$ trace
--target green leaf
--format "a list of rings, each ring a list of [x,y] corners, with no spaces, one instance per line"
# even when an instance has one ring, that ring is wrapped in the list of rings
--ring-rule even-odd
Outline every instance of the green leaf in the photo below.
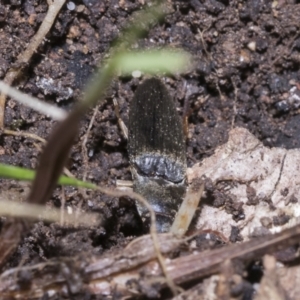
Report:
[[[168,74],[185,71],[190,64],[190,56],[187,52],[171,49],[162,49],[158,50],[137,51],[127,52],[122,52],[117,55],[116,59],[117,63],[116,64],[119,70],[124,74],[129,74],[134,71],[138,70],[142,72],[151,74],[168,73]]]
[[[34,179],[35,175],[35,171],[24,168],[3,164],[0,163],[0,177],[5,178],[27,181],[31,181]],[[62,185],[66,185],[78,187],[82,187],[91,189],[95,189],[98,187],[97,186],[91,183],[64,176],[60,176],[58,183],[58,184]]]

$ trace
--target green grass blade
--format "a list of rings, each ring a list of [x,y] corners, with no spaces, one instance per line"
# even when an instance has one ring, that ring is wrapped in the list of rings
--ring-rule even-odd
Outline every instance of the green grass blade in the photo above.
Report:
[[[129,74],[133,71],[138,70],[150,74],[156,74],[165,73],[170,74],[178,72],[186,71],[187,67],[191,65],[191,58],[189,54],[181,50],[169,49],[162,49],[158,50],[148,50],[142,51],[122,52],[118,54],[116,58],[117,62],[117,66],[122,74]]]
[[[35,175],[35,171],[24,168],[9,165],[3,164],[0,163],[0,177],[3,178],[19,180],[27,181],[31,181],[34,179]],[[66,185],[78,187],[82,187],[92,189],[96,189],[97,186],[91,183],[82,181],[77,179],[64,176],[60,176],[58,183],[58,184],[62,185]]]

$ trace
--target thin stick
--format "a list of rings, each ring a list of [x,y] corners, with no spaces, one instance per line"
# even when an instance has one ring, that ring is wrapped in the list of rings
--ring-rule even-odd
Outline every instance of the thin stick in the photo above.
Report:
[[[35,134],[22,131],[16,131],[5,129],[3,130],[3,134],[17,136],[26,137],[24,138],[29,138],[40,141],[41,142],[44,144],[46,144],[47,141],[39,136]],[[40,148],[39,150],[41,150]]]
[[[119,108],[119,106],[117,101],[114,97],[113,100],[114,110],[117,117],[118,123],[118,124],[125,139],[128,140],[128,130],[126,126],[121,118]]]
[[[83,179],[81,180],[86,181],[87,173],[88,157],[86,145],[88,140],[91,129],[93,125],[99,109],[99,105],[94,108],[94,112],[89,124],[88,128],[83,138],[82,145],[82,153],[84,169],[83,178]]]
[[[54,23],[54,21],[65,2],[65,0],[54,0],[52,3],[52,0],[47,0],[49,7],[46,15],[38,31],[32,38],[25,50],[19,55],[15,63],[19,67],[16,69],[10,68],[3,81],[9,85],[12,85],[15,80],[21,73],[24,67],[27,66],[32,56],[37,50],[37,49],[42,42]],[[0,128],[4,128],[4,115],[6,99],[6,95],[2,92],[0,95]]]
[[[188,188],[186,195],[181,205],[170,230],[170,232],[178,237],[182,237],[186,233],[198,207],[202,194],[204,190],[204,182],[198,179],[196,179]]]
[[[41,218],[48,221],[52,222],[56,222],[60,223],[61,219],[61,209],[52,208],[51,210],[45,209],[45,206],[33,204],[8,201],[10,200],[1,199],[0,204],[0,215],[4,216],[23,217],[32,219]],[[75,214],[70,215],[65,213],[64,224],[75,225],[79,223],[84,226],[92,226],[100,223],[100,218],[99,214],[95,213],[85,213],[81,212],[79,219],[76,218]]]
[[[1,115],[1,99],[5,100],[7,95],[13,98],[20,103],[21,103],[33,109],[54,119],[55,120],[63,120],[67,115],[67,113],[63,110],[55,106],[42,101],[38,99],[21,92],[7,84],[2,81],[0,81],[0,91],[3,91],[0,95],[0,113]],[[1,97],[2,97],[5,97],[2,99]]]
[[[86,145],[89,137],[89,135],[95,119],[97,115],[97,113],[99,109],[99,105],[98,105],[94,108],[94,112],[89,124],[88,128],[83,138],[81,149],[83,162],[83,170],[84,168],[82,180],[85,181],[86,181],[88,166],[88,158],[87,149]],[[80,210],[82,206],[83,200],[87,199],[87,196],[86,189],[80,188],[79,190],[82,195],[83,199],[81,199],[76,210],[76,214],[79,214]]]

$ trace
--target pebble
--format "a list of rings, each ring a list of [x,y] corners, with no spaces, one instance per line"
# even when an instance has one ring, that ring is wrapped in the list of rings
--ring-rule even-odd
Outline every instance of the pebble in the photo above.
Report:
[[[249,50],[254,51],[252,52],[256,51],[256,42],[252,41],[253,42],[249,42],[247,46]]]
[[[67,8],[72,11],[72,9],[73,11],[76,7],[75,3],[70,1],[70,2],[67,3]]]

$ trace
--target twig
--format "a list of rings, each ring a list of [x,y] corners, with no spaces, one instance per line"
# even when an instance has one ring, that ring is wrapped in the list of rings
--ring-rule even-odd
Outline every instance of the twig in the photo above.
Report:
[[[45,208],[45,206],[26,203],[8,201],[10,200],[1,199],[0,204],[0,215],[4,216],[23,217],[33,219],[40,218],[52,222],[56,222],[60,223],[61,219],[61,213],[60,209],[53,208],[50,210]],[[95,213],[86,213],[82,212],[78,220],[74,214],[70,215],[66,213],[64,220],[64,224],[75,225],[79,223],[84,226],[92,226],[96,224],[99,224],[100,218],[99,214]]]
[[[211,55],[207,50],[207,45],[205,41],[203,36],[204,32],[208,30],[210,28],[207,28],[202,31],[199,29],[198,28],[198,32],[200,36],[200,37],[203,47],[203,49],[205,53],[211,62],[212,59],[212,56]]]
[[[119,127],[126,141],[127,139],[128,141],[128,130],[126,126],[121,118],[119,108],[119,106],[117,101],[114,97],[113,100],[114,109],[118,122]]]
[[[21,131],[16,131],[5,129],[3,130],[3,134],[17,136],[26,137],[24,138],[29,138],[40,141],[41,142],[44,144],[46,144],[46,140],[35,134]]]
[[[186,232],[195,214],[195,212],[199,204],[202,194],[204,190],[204,182],[196,178],[191,184],[188,188],[186,195],[180,207],[170,230],[170,232],[179,237],[182,237]]]
[[[84,168],[83,175],[83,181],[86,181],[88,166],[88,157],[86,144],[88,140],[90,132],[97,114],[99,107],[99,105],[94,108],[94,112],[89,124],[88,128],[84,136],[83,135],[82,147],[81,145],[83,164],[83,170]],[[81,188],[80,189],[81,194],[83,198],[84,199],[81,199],[78,205],[76,210],[76,214],[78,214],[79,213],[82,206],[82,204],[83,200],[87,198],[87,194],[85,189]]]
[[[84,170],[83,175],[83,181],[86,181],[87,173],[88,160],[88,156],[87,151],[86,144],[88,140],[91,129],[93,125],[99,109],[99,105],[94,108],[94,112],[89,124],[88,128],[83,138],[82,145],[82,153]]]
[[[139,268],[149,261],[157,263],[155,260],[156,255],[151,237],[147,235],[138,238],[129,243],[125,248],[116,253],[98,257],[85,256],[80,259],[69,257],[64,257],[30,266],[26,266],[22,267],[22,271],[31,274],[31,282],[30,286],[27,290],[30,294],[30,298],[39,298],[51,288],[51,291],[60,293],[66,286],[66,276],[62,275],[62,268],[58,266],[64,266],[63,270],[68,270],[79,279],[76,286],[80,288],[80,281],[85,283],[82,287],[86,291],[90,290],[91,294],[96,294],[93,285],[98,289],[97,279],[102,271],[111,275],[112,281],[121,273],[119,277],[122,282],[121,289],[124,289],[127,276],[134,276]],[[0,291],[2,299],[6,299],[8,294],[15,297],[19,296],[20,299],[25,299],[26,291],[19,287],[14,275],[20,270],[17,268],[11,268],[0,275]],[[159,234],[160,250],[164,254],[179,248],[178,247],[185,242],[175,238],[169,234]],[[114,282],[109,281],[105,286],[114,290],[120,292],[119,286],[114,287]],[[161,276],[159,280],[162,286],[166,285]],[[46,284],[44,279],[46,274],[49,276]],[[103,290],[101,287],[97,294],[102,294]],[[131,272],[124,276],[129,268]],[[9,292],[6,288],[9,281]],[[36,276],[37,272],[41,272],[40,276]],[[75,286],[71,282],[69,286]],[[35,284],[36,279],[39,283]],[[116,283],[119,283],[117,278]]]
[[[70,272],[77,271],[80,280],[86,284],[83,288],[92,294],[102,296],[110,294],[114,291],[122,298],[136,297],[144,295],[141,291],[132,292],[126,283],[138,280],[149,285],[156,286],[156,291],[160,291],[165,285],[161,285],[161,270],[157,262],[153,261],[155,257],[153,247],[145,236],[130,243],[127,247],[116,254],[111,253],[105,256],[92,257],[86,258],[85,263],[77,257],[73,258],[62,258],[31,266],[22,267],[22,269],[30,271],[31,281],[29,287],[25,288],[20,287],[19,283],[12,280],[14,274],[20,270],[16,268],[5,271],[0,277],[0,291],[2,298],[7,299],[15,298],[24,299],[29,296],[41,297],[46,292],[50,290],[60,292],[65,289],[68,279],[61,274],[61,264],[68,262],[68,266],[74,266],[74,270],[69,267]],[[201,279],[210,275],[222,272],[224,261],[236,260],[246,263],[261,258],[266,254],[270,254],[298,243],[300,236],[300,224],[294,227],[273,235],[265,236],[241,243],[229,245],[213,250],[201,252],[194,251],[187,255],[172,259],[167,262],[167,269],[170,273],[172,279],[178,284],[182,284]],[[160,237],[160,252],[167,253],[179,247],[180,241],[172,241],[163,233]],[[81,268],[76,269],[79,260]]]
[[[49,7],[46,15],[37,33],[33,36],[26,49],[20,54],[19,54],[15,64],[17,66],[16,69],[10,68],[3,81],[9,85],[12,85],[17,77],[20,75],[24,67],[27,66],[32,56],[37,50],[39,46],[43,41],[45,37],[51,28],[57,15],[64,4],[66,0],[54,0],[52,3],[52,0],[47,0]],[[0,128],[4,128],[4,116],[6,97],[5,93],[0,93]]]
[[[51,117],[55,120],[62,120],[66,117],[67,113],[63,110],[55,106],[39,100],[39,99],[33,97],[21,92],[7,84],[2,81],[0,81],[0,91],[3,91],[0,95],[0,122],[1,120],[1,97],[5,97],[4,102],[6,98],[5,94],[6,95],[8,95],[13,98],[20,103],[21,103],[41,113]],[[2,117],[3,119],[3,115],[2,113]]]

